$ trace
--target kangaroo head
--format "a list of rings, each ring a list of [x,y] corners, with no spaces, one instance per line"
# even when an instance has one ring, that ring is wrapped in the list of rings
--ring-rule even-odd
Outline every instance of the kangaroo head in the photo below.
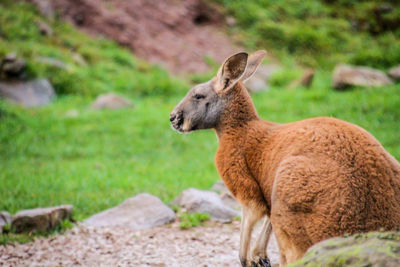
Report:
[[[240,81],[244,81],[250,78],[254,73],[267,52],[260,50],[249,56],[244,52],[235,54],[226,59],[220,68],[216,76],[209,81],[195,86],[189,90],[187,94],[173,110],[170,115],[170,120],[174,129],[182,133],[190,132],[194,130],[216,128],[219,122],[221,115],[228,105],[233,93],[232,88]]]

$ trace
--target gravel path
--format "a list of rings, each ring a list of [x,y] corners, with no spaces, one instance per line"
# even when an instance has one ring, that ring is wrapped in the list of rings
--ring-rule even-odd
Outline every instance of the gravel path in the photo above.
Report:
[[[137,231],[124,228],[88,227],[81,224],[63,234],[47,238],[38,238],[33,243],[4,246],[0,246],[0,266],[186,266],[240,266],[238,258],[240,222],[235,221],[231,224],[207,223],[207,225],[186,230],[180,230],[177,223],[157,228]],[[268,254],[273,265],[279,262],[279,254],[275,239],[273,237],[268,247]]]

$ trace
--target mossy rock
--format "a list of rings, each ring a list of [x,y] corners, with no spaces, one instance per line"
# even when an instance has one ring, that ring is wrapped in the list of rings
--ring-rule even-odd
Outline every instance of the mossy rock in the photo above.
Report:
[[[318,243],[310,248],[303,258],[295,263],[290,265],[291,267],[298,266],[306,266],[310,267],[317,266],[377,266],[396,267],[400,266],[400,231],[394,232],[374,232],[363,234],[358,234],[347,237],[340,237],[334,238]]]

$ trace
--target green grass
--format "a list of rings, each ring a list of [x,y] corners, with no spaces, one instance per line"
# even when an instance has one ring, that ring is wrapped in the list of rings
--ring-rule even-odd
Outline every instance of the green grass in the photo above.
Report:
[[[167,203],[177,196],[181,190],[191,187],[207,189],[219,178],[213,163],[217,142],[214,131],[201,131],[186,135],[180,135],[169,127],[168,114],[175,104],[180,100],[180,95],[168,98],[148,97],[135,99],[136,108],[113,111],[96,111],[88,108],[89,100],[76,96],[64,96],[48,107],[36,109],[24,109],[2,103],[3,113],[0,126],[0,208],[13,212],[19,209],[70,203],[74,205],[77,219],[82,219],[92,214],[115,205],[140,192],[148,192],[158,196]],[[252,96],[262,118],[278,122],[289,122],[316,116],[334,116],[358,124],[372,133],[393,156],[400,160],[400,145],[398,141],[400,114],[398,98],[400,91],[400,85],[371,89],[357,89],[346,92],[335,92],[330,89],[328,73],[318,72],[312,89],[289,90],[280,88]],[[71,118],[66,115],[70,109],[76,109],[80,115]]]
[[[179,215],[180,223],[179,225],[181,229],[187,229],[198,226],[203,225],[204,222],[210,219],[210,215],[205,213],[182,213]]]
[[[334,1],[312,0],[305,1],[301,0],[270,1],[266,0],[239,1],[234,0],[214,0],[225,7],[225,12],[235,18],[238,25],[231,30],[231,34],[235,35],[237,39],[247,46],[256,49],[262,47],[271,51],[282,60],[288,56],[294,58],[301,64],[322,68],[329,68],[338,63],[342,62],[386,68],[398,64],[400,60],[400,3],[390,2],[391,9],[383,8],[388,6],[389,1],[382,1],[366,0],[362,1],[346,0]]]

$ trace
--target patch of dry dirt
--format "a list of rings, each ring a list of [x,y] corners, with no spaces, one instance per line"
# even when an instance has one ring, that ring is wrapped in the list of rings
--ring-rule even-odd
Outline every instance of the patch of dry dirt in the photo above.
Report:
[[[153,63],[161,64],[174,73],[196,73],[208,71],[209,67],[204,61],[206,55],[219,62],[239,49],[234,46],[225,33],[221,30],[225,24],[225,20],[218,8],[209,5],[202,0],[165,0],[161,1],[149,0],[53,0],[28,0],[38,5],[42,2],[47,2],[46,5],[55,10],[66,20],[78,27],[94,35],[102,35],[114,40],[123,45],[128,47],[137,55]]]
[[[179,229],[178,222],[168,226],[145,230],[135,231],[124,228],[89,227],[80,225],[68,231],[64,234],[45,239],[41,238],[31,243],[12,246],[0,246],[0,266],[175,266],[195,267],[202,266],[229,266],[240,267],[238,256],[240,222],[236,221],[230,224],[209,223],[205,226],[184,230]],[[275,238],[271,239],[268,248],[268,254],[273,265],[279,262],[279,255]]]

